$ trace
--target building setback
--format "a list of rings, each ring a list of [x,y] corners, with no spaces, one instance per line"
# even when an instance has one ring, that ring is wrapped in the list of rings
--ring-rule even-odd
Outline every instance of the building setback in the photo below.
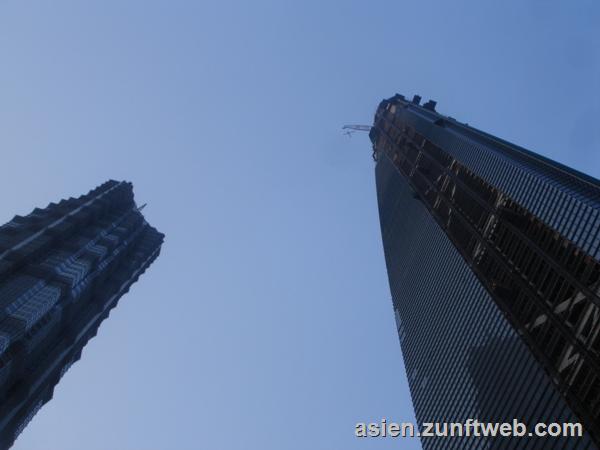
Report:
[[[517,448],[557,448],[596,449],[600,441],[600,181],[436,112],[435,101],[420,105],[420,96],[409,100],[398,94],[380,103],[370,134],[376,162],[376,182],[382,237],[396,321],[416,417],[419,422],[465,422],[468,418],[489,422],[510,422],[516,418],[532,427],[537,423],[582,422],[586,434],[580,438],[548,438],[422,437],[424,449]]]
[[[135,203],[131,183],[109,181],[77,199],[71,198],[35,211],[25,217],[17,216],[0,228],[0,449],[8,449],[41,406],[52,398],[54,388],[71,364],[80,358],[82,349],[91,337],[96,335],[99,326],[119,300],[159,254],[164,236],[147,223]]]

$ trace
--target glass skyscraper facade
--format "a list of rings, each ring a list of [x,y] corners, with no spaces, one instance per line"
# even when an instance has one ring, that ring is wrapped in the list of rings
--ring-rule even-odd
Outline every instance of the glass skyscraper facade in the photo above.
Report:
[[[126,182],[109,181],[80,197],[53,203],[44,209],[36,209],[26,217],[17,216],[0,228],[0,449],[8,448],[44,403],[51,399],[56,385],[71,365],[80,358],[83,347],[96,333],[100,324],[116,305],[120,298],[159,255],[164,236],[148,224],[134,201],[132,185]]]
[[[421,437],[424,449],[528,448],[553,449],[596,449],[600,438],[600,181],[437,113],[435,101],[421,105],[419,96],[409,100],[399,94],[380,103],[370,135],[376,162],[376,181],[383,245],[397,326],[417,421],[449,423],[475,419],[485,422],[511,422],[513,418],[527,424],[581,422],[585,430],[583,438],[547,437]]]

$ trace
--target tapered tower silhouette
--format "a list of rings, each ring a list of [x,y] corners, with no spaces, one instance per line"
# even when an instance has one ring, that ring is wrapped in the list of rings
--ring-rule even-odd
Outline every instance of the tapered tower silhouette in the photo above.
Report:
[[[80,358],[82,349],[121,297],[158,256],[164,236],[148,225],[134,201],[131,183],[110,181],[76,199],[63,200],[44,209],[36,209],[25,217],[18,216],[0,228],[0,449],[8,448],[42,405],[52,398],[54,388],[71,364]]]

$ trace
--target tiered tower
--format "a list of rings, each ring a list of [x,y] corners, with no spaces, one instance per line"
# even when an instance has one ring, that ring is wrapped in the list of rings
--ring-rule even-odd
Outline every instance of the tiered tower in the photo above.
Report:
[[[164,236],[147,223],[134,201],[132,185],[126,182],[110,181],[76,199],[63,200],[44,209],[36,209],[25,217],[18,216],[0,228],[0,449],[8,448],[42,405],[52,398],[54,388],[71,364],[80,358],[82,349],[121,297],[158,256]]]

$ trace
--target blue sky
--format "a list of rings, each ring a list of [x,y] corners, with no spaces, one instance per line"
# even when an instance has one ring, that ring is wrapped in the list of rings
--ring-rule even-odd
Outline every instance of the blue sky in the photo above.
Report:
[[[2,222],[60,198],[79,195],[109,178],[130,180],[150,222],[167,235],[161,256],[119,304],[55,391],[55,398],[40,411],[15,445],[16,450],[311,449],[350,449],[419,448],[417,440],[355,439],[354,423],[385,418],[399,422],[414,420],[395,328],[379,231],[370,144],[365,135],[343,136],[341,126],[346,123],[370,123],[378,101],[397,92],[437,99],[439,111],[596,176],[600,177],[600,31],[600,5],[594,0],[563,2],[555,0],[422,2],[412,1],[197,1],[109,0],[101,1],[0,1],[0,123]]]

